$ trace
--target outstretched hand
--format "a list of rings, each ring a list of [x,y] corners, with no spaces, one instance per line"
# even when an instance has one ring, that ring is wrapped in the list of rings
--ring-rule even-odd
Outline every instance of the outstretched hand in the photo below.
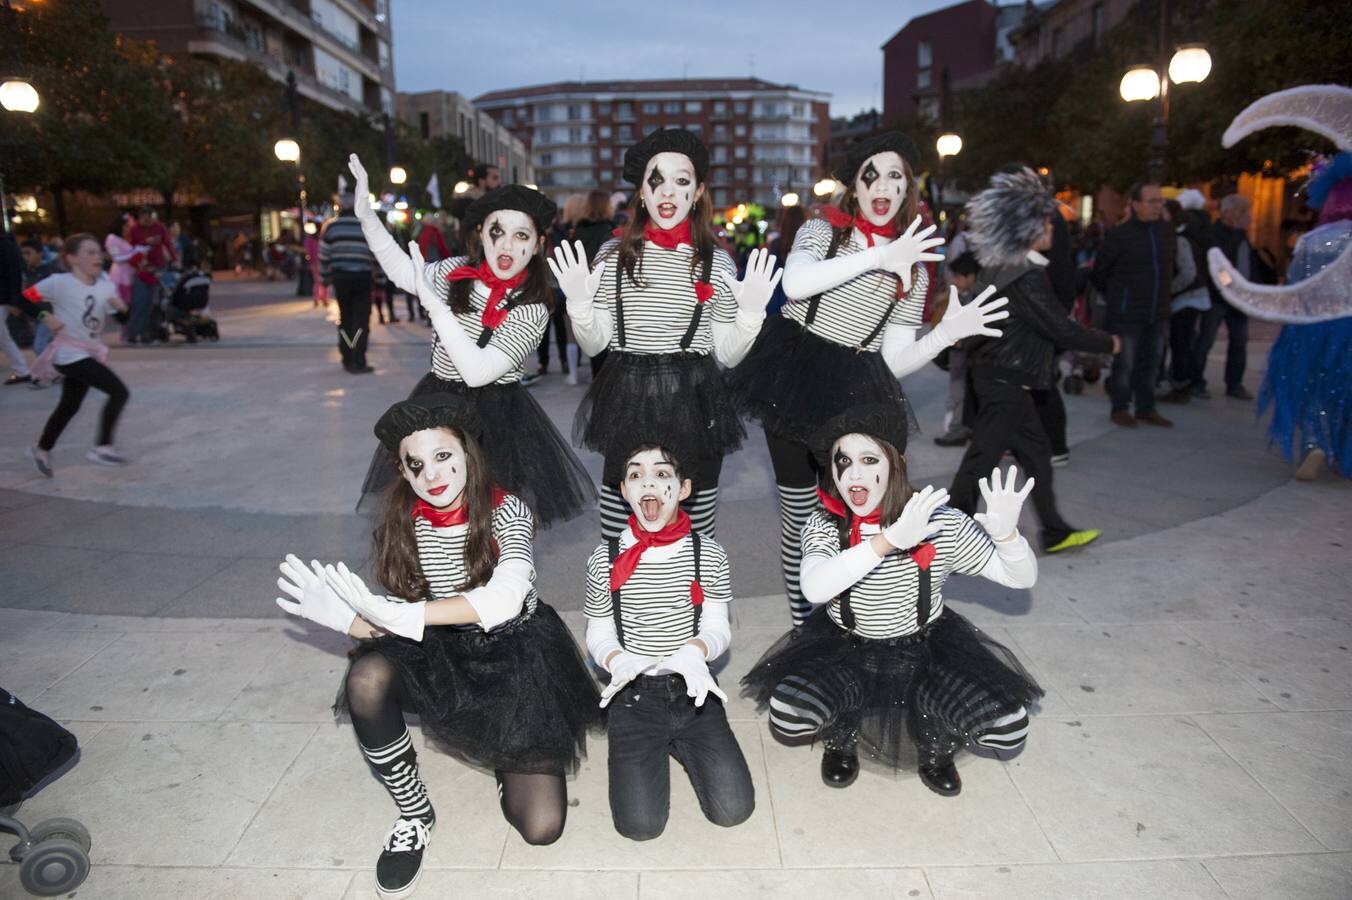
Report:
[[[571,245],[566,241],[562,241],[555,249],[551,257],[547,257],[546,261],[569,305],[575,305],[591,303],[599,287],[603,268],[598,265],[593,272],[588,265],[584,246],[581,241],[576,241]]]
[[[758,248],[750,253],[743,279],[739,282],[735,277],[724,274],[723,280],[733,295],[741,312],[758,320],[763,315],[776,287],[783,275],[783,269],[776,270],[776,257],[770,253],[768,248]]]
[[[324,566],[322,570],[325,581],[330,588],[368,622],[386,632],[421,641],[425,627],[425,604],[421,602],[402,602],[372,593],[361,578],[341,563]]]
[[[355,152],[349,155],[348,166],[354,177],[354,214],[360,218],[374,214],[370,201],[369,176]]]
[[[989,478],[980,479],[979,486],[986,508],[986,512],[975,514],[974,519],[993,539],[1004,541],[1016,532],[1021,508],[1034,487],[1035,479],[1029,477],[1021,490],[1015,490],[1014,486],[1018,473],[1017,467],[1011,464],[1002,482],[1000,469],[996,467]]]
[[[930,251],[946,243],[942,237],[930,237],[937,231],[937,226],[932,224],[921,230],[921,219],[918,214],[908,228],[896,239],[884,246],[878,248],[881,252],[882,267],[890,271],[901,280],[903,291],[911,290],[912,270],[918,263],[932,261],[942,261],[942,255]]]
[[[279,567],[282,575],[277,582],[279,589],[294,599],[276,598],[277,605],[287,613],[303,617],[329,628],[347,634],[358,613],[332,590],[326,582],[323,568],[317,560],[312,560],[308,569],[299,558],[289,553]]]
[[[967,337],[979,335],[999,338],[1003,333],[989,324],[1009,317],[1009,311],[1001,308],[1009,303],[1006,297],[991,297],[997,289],[992,285],[986,288],[973,300],[965,305],[961,304],[956,286],[950,286],[948,305],[938,326],[950,345]]]
[[[911,496],[898,519],[881,532],[887,542],[899,550],[907,550],[925,542],[942,530],[942,523],[931,523],[930,519],[934,512],[950,498],[947,490],[929,485]]]

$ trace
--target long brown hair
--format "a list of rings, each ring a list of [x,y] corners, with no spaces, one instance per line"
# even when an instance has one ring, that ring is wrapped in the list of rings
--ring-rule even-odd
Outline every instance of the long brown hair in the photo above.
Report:
[[[543,250],[544,235],[539,235],[537,240],[541,243],[526,266],[527,277],[521,286],[515,306],[543,303],[552,313],[554,296],[549,284],[549,278]],[[458,314],[472,311],[471,296],[473,278],[450,282],[449,297],[452,311]],[[482,240],[482,226],[477,226],[467,237],[467,266],[476,267],[484,261],[484,252]]]
[[[886,528],[897,520],[914,492],[913,487],[909,484],[906,459],[891,443],[870,435],[866,435],[878,444],[890,468],[891,476],[879,506],[881,525]],[[827,465],[822,471],[823,490],[828,496],[844,503],[831,472],[831,466]],[[834,456],[834,442],[831,455]]]
[[[397,477],[386,493],[385,503],[374,531],[374,574],[380,584],[396,596],[411,600],[429,600],[431,588],[419,562],[416,540],[415,521],[411,514],[417,496],[403,474],[402,463],[395,453]],[[465,582],[456,588],[462,592],[487,583],[497,563],[497,545],[493,537],[494,487],[478,443],[460,428],[442,427],[461,442],[466,455],[467,477],[464,493],[468,519],[468,530],[464,553]]]
[[[643,230],[650,217],[642,201],[641,186],[629,201],[629,217],[618,247],[619,264],[632,284],[639,286],[636,269],[640,269],[644,244]],[[706,268],[711,265],[716,244],[712,231],[712,205],[707,188],[696,201],[689,214],[694,252],[691,259],[691,278],[698,281]],[[697,182],[697,187],[705,185],[702,180]]]
[[[918,188],[910,163],[903,156],[902,160],[903,172],[907,184],[904,202],[889,223],[897,228],[899,233],[905,231],[917,214],[918,208]],[[846,185],[839,208],[853,218],[861,213],[853,182]],[[832,250],[840,249],[849,239],[852,226],[848,225],[842,228],[834,228],[831,243]]]

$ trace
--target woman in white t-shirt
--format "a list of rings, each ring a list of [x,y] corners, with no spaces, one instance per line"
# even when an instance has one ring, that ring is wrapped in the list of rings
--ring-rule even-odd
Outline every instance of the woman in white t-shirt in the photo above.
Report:
[[[23,292],[26,299],[40,307],[40,318],[56,336],[34,365],[35,369],[50,367],[64,376],[60,401],[46,423],[39,442],[28,451],[40,473],[49,478],[53,476],[50,453],[63,430],[78,411],[91,386],[109,396],[101,415],[96,445],[87,452],[87,459],[102,465],[125,465],[126,459],[114,449],[113,437],[118,418],[130,395],[120,378],[105,364],[109,350],[99,337],[110,311],[126,312],[127,308],[112,281],[102,272],[103,250],[93,234],[81,233],[68,238],[62,252],[68,271],[43,279]]]

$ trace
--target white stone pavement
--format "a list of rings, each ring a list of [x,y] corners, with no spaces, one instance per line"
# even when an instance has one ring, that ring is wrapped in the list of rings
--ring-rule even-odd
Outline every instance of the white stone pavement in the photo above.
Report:
[[[1047,690],[1026,749],[1015,758],[960,757],[965,789],[957,799],[934,796],[915,778],[868,770],[845,792],[822,786],[814,750],[780,746],[744,698],[731,700],[728,713],[753,770],[758,810],[744,826],[722,830],[703,821],[685,777],[673,762],[672,821],[661,839],[636,845],[611,828],[606,799],[604,737],[592,740],[583,770],[571,783],[566,834],[552,847],[529,847],[501,820],[492,779],[426,749],[422,765],[440,820],[418,896],[537,897],[986,897],[1345,898],[1352,883],[1352,587],[1346,548],[1352,544],[1352,487],[1345,482],[1294,483],[1262,451],[1258,430],[1220,408],[1187,411],[1177,436],[1104,434],[1101,395],[1072,399],[1074,465],[1064,483],[1082,496],[1082,515],[1111,510],[1112,542],[1074,556],[1047,558],[1032,592],[1011,592],[965,578],[951,585],[955,607],[1011,645]],[[333,389],[364,431],[393,390],[387,379],[340,379],[329,351],[297,358],[302,339],[284,347],[180,348],[124,354],[141,425],[128,438],[139,464],[119,472],[80,466],[73,434],[56,483],[37,483],[12,459],[22,440],[7,423],[29,429],[54,399],[48,391],[0,398],[7,428],[0,438],[0,531],[11,551],[0,551],[0,684],[71,727],[83,743],[80,763],[26,804],[20,817],[76,816],[93,832],[93,870],[79,897],[341,898],[373,896],[372,864],[394,809],[359,757],[349,726],[327,710],[345,666],[347,639],[268,615],[267,573],[257,584],[259,618],[245,605],[218,619],[170,592],[156,615],[120,595],[141,582],[130,567],[103,581],[71,571],[85,558],[105,568],[132,556],[185,596],[208,590],[217,567],[186,575],[203,534],[246,531],[316,492],[332,492],[289,529],[345,511],[333,465],[362,466],[369,444],[344,438],[346,420],[322,399]],[[733,647],[719,678],[729,688],[788,623],[785,600],[767,589],[735,601]],[[1143,452],[1161,453],[1157,492],[1121,507],[1110,467]],[[774,542],[762,462],[751,447],[733,474],[745,511]],[[156,544],[176,542],[167,524],[117,504],[170,507],[186,556],[164,546],[136,557],[116,532],[153,523]],[[1213,415],[1224,440],[1197,450],[1221,468],[1214,485],[1186,453],[1158,449]],[[422,337],[413,329],[406,358],[385,347],[378,363],[416,374]],[[914,451],[941,484],[957,460],[922,441]],[[249,411],[266,395],[294,405],[294,424]],[[545,589],[580,639],[583,621],[566,589]],[[20,896],[16,867],[0,865],[0,897]],[[743,581],[772,585],[773,561],[759,560]],[[273,548],[238,550],[240,565],[252,568]],[[1100,466],[1099,479],[1073,480],[1086,465]],[[934,403],[922,401],[922,419],[933,431]]]

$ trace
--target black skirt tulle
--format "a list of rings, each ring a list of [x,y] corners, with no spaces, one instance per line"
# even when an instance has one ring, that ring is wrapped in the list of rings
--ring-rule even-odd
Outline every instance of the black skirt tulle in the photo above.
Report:
[[[598,377],[593,381],[575,415],[573,441],[605,455],[604,484],[619,484],[625,453],[644,443],[661,444],[676,454],[686,475],[698,486],[707,485],[725,455],[739,448],[746,434],[720,368],[708,355],[691,353],[645,354],[611,351]]]
[[[820,337],[783,315],[768,317],[748,354],[726,377],[742,412],[760,421],[766,432],[782,439],[807,443],[827,421],[847,408],[863,404],[894,403],[903,406],[913,434],[919,426],[898,382],[878,352],[855,350]]]
[[[574,452],[536,400],[519,383],[486,385],[474,389],[458,381],[444,380],[430,372],[419,381],[410,396],[440,392],[465,396],[475,402],[484,431],[481,444],[495,482],[502,488],[521,497],[537,517],[542,528],[595,508],[597,495],[592,480]],[[398,476],[394,456],[377,444],[364,482],[358,510],[364,512],[376,510],[386,489]]]
[[[440,749],[473,766],[526,774],[547,774],[575,772],[579,758],[585,754],[586,731],[601,724],[598,690],[566,626],[552,608],[541,601],[534,611],[487,634],[478,628],[428,627],[421,643],[394,635],[361,643],[352,653],[353,660],[368,653],[381,653],[398,671],[406,693],[425,730]],[[341,687],[334,710],[346,711],[346,697]]]
[[[743,679],[744,692],[765,709],[776,686],[785,678],[794,675],[810,683],[822,679],[850,684],[851,709],[827,729],[827,734],[857,732],[860,751],[891,768],[914,768],[919,746],[941,746],[948,752],[970,744],[973,735],[957,732],[923,712],[918,697],[930,685],[951,684],[954,677],[966,684],[966,690],[947,692],[946,708],[954,720],[994,718],[981,713],[995,708],[1008,713],[1037,699],[1044,693],[1010,650],[988,636],[962,616],[946,607],[934,622],[917,634],[882,640],[860,638],[834,624],[823,607],[776,642]]]

